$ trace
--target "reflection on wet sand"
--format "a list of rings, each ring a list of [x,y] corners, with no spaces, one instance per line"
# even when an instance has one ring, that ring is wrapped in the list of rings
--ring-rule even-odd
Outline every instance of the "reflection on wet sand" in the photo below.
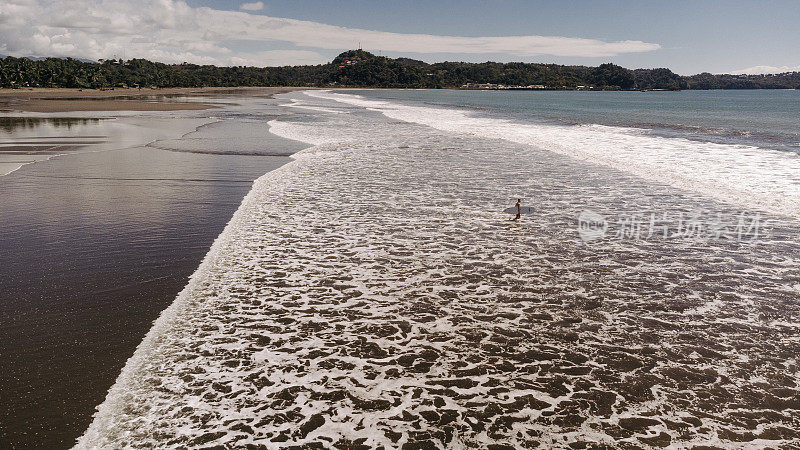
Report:
[[[100,403],[125,362],[160,311],[173,300],[251,186],[252,180],[290,160],[286,157],[219,155],[163,150],[143,145],[161,139],[171,142],[213,120],[196,113],[121,114],[112,119],[28,118],[5,118],[6,128],[0,132],[0,158],[22,162],[42,156],[51,159],[28,165],[0,179],[0,340],[0,448],[68,448],[88,424],[95,406]],[[224,142],[219,138],[241,128],[216,126],[192,137],[201,145],[204,138]],[[60,147],[61,156],[53,157],[41,148],[49,144]],[[282,144],[274,137],[263,146]],[[75,144],[71,152],[62,151],[68,144]]]
[[[75,135],[71,133],[74,129],[81,128],[85,129],[100,123],[101,119],[96,118],[42,117],[0,117],[0,176],[6,175],[18,169],[24,165],[48,159],[54,155],[69,153],[91,145],[107,142],[107,135]]]
[[[0,117],[0,131],[7,133],[11,133],[20,128],[35,129],[43,124],[47,124],[51,125],[55,128],[59,128],[63,127],[70,129],[75,125],[97,124],[101,119],[97,118],[83,118],[61,117]]]

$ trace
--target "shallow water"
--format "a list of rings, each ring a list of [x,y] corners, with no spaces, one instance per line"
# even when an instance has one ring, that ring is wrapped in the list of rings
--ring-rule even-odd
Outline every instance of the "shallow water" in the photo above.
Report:
[[[287,102],[307,115],[280,118],[270,123],[273,133],[316,145],[295,155],[296,160],[260,178],[176,302],[164,312],[123,371],[78,446],[308,445],[386,447],[409,445],[448,447],[560,448],[578,442],[636,446],[693,445],[791,446],[799,443],[800,264],[797,221],[763,212],[770,233],[755,240],[689,238],[682,236],[582,241],[577,217],[586,209],[608,217],[650,211],[690,212],[700,210],[726,217],[756,213],[745,206],[531,145],[416,124],[313,93],[288,95]],[[538,212],[515,223],[502,211],[520,196]]]

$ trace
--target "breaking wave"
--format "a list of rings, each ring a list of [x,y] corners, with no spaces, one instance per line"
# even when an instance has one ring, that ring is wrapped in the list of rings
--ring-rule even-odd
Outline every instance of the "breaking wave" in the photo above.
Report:
[[[703,142],[688,139],[656,136],[644,129],[596,125],[561,125],[524,123],[498,118],[476,117],[468,110],[409,105],[392,102],[368,99],[362,96],[324,91],[307,91],[308,96],[329,99],[378,111],[392,118],[425,125],[445,131],[491,138],[498,138],[542,148],[582,160],[611,167],[640,177],[650,182],[664,183],[682,189],[688,189],[719,200],[796,218],[800,217],[800,154],[749,146]]]

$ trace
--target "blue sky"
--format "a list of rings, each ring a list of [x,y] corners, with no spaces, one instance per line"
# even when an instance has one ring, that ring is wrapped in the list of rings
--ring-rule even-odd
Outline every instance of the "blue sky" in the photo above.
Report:
[[[548,62],[593,65],[611,61],[626,67],[667,67],[681,74],[704,72],[764,72],[800,69],[800,1],[482,1],[337,1],[303,0],[279,1],[165,0],[0,0],[0,53],[96,58],[121,57],[142,57],[169,62],[188,62],[234,65],[265,65],[326,62],[344,49],[356,47],[360,40],[364,49],[390,56],[406,56],[431,62],[447,60]]]

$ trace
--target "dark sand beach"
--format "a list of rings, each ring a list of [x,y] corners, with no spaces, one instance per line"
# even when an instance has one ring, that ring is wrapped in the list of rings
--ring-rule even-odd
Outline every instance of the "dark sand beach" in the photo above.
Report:
[[[178,138],[208,118],[128,117],[129,128],[116,129],[120,124],[107,120],[28,119],[4,122],[2,138],[19,144],[5,146],[4,152],[46,153],[48,148],[63,155],[24,166],[0,179],[0,262],[4,275],[0,280],[0,389],[0,448],[68,448],[89,424],[96,405],[102,402],[108,389],[158,314],[173,301],[240,203],[255,178],[291,160],[285,156],[228,155],[169,151],[142,145],[131,146],[121,135],[160,122],[154,136]],[[105,100],[68,100],[93,106],[109,106]],[[279,145],[279,138],[263,145]]]

